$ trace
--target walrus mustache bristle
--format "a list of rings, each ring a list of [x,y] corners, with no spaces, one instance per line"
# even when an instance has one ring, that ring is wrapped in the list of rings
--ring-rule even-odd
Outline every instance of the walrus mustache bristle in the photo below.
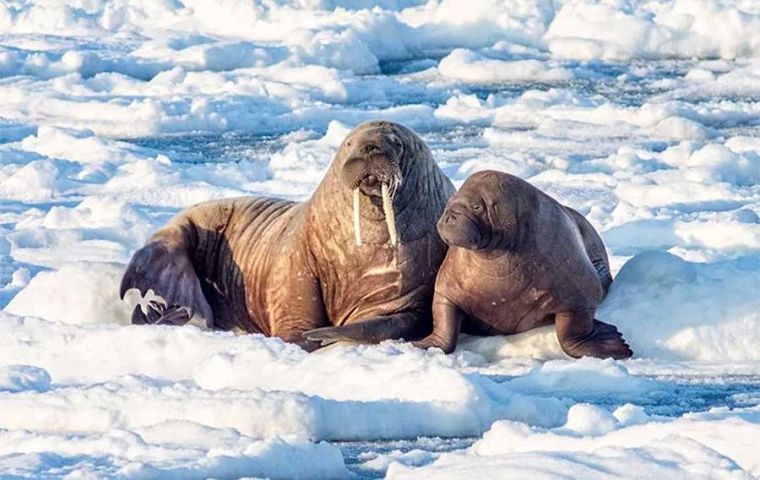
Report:
[[[402,176],[400,171],[396,170],[391,181],[390,188],[390,195],[391,199],[394,199],[398,189],[401,185],[402,181]]]

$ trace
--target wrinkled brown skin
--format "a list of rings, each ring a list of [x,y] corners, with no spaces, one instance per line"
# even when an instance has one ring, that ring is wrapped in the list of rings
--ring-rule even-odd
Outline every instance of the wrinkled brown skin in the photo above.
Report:
[[[433,310],[434,332],[415,344],[421,348],[438,347],[449,353],[455,349],[460,330],[477,335],[510,335],[553,323],[561,346],[565,353],[576,358],[584,356],[626,358],[633,354],[615,327],[594,319],[595,311],[612,282],[607,255],[602,241],[591,225],[581,214],[561,204],[523,180],[501,172],[485,171],[471,176],[450,200],[438,224],[438,231],[450,247],[436,279]]]
[[[341,338],[371,343],[391,338],[418,338],[430,330],[433,284],[446,247],[435,230],[436,222],[454,188],[435,163],[425,143],[410,130],[396,123],[378,121],[361,124],[345,138],[324,178],[311,198],[299,203],[270,198],[245,197],[207,202],[186,209],[153,235],[144,247],[135,253],[122,279],[121,294],[134,287],[144,294],[151,289],[165,300],[166,305],[155,304],[145,313],[137,306],[133,314],[133,323],[184,324],[197,312],[211,328],[260,333],[292,342],[309,351]],[[400,244],[391,247],[381,205],[379,180],[390,180],[393,176],[402,177],[393,201]],[[352,188],[361,187],[363,246],[355,246],[352,219]],[[315,331],[313,339],[305,339],[304,332],[328,326],[345,326]]]

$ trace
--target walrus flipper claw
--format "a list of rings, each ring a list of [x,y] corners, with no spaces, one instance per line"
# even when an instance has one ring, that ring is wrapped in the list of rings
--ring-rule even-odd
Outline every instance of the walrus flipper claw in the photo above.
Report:
[[[167,306],[159,302],[149,302],[144,313],[142,305],[136,305],[132,315],[132,324],[139,325],[147,324],[166,325],[173,325],[180,326],[185,324],[190,320],[192,316],[187,308],[175,305]]]
[[[321,342],[323,346],[340,341],[344,341],[364,343],[378,343],[385,340],[407,337],[414,334],[417,326],[417,320],[416,315],[409,313],[400,313],[400,314],[377,317],[337,326],[318,328],[304,332],[303,337],[309,340]]]
[[[195,312],[204,318],[209,326],[213,325],[213,316],[212,311],[202,291],[200,283],[190,260],[183,251],[170,249],[160,242],[152,242],[136,252],[132,258],[122,279],[119,296],[123,299],[126,292],[133,288],[139,290],[141,295],[146,295],[151,290],[164,301],[150,301],[146,312],[143,311],[140,305],[136,306],[132,316],[132,324],[162,324],[181,325],[188,322]]]

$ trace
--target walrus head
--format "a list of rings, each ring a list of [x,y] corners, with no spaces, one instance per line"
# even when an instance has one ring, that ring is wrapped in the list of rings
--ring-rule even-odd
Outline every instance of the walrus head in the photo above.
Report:
[[[504,173],[493,171],[481,171],[468,178],[461,187],[449,200],[437,224],[438,233],[447,245],[459,247],[474,251],[478,251],[509,248],[514,242],[518,233],[517,211],[518,207],[518,197],[524,193],[520,191],[510,191],[512,177]]]
[[[416,142],[416,136],[403,126],[388,121],[372,121],[361,125],[351,132],[344,141],[342,149],[345,153],[339,171],[340,179],[345,186],[353,191],[353,205],[355,238],[357,245],[361,245],[360,206],[361,195],[367,197],[374,206],[381,210],[386,222],[391,243],[395,245],[399,242],[396,229],[394,207],[394,200],[403,182],[404,163],[409,150],[413,147],[412,142]]]

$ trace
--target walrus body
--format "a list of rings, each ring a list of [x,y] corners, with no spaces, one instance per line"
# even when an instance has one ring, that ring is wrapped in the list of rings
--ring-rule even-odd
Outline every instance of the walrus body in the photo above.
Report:
[[[247,197],[201,203],[182,212],[150,238],[146,246],[135,253],[122,280],[121,296],[129,289],[153,290],[165,303],[153,302],[147,312],[136,306],[132,323],[186,323],[196,311],[210,327],[262,333],[296,343],[311,351],[321,343],[303,338],[304,332],[328,325],[350,327],[340,336],[367,342],[423,334],[430,321],[430,307],[435,276],[446,250],[434,226],[454,188],[434,162],[427,146],[412,131],[391,122],[369,122],[359,126],[346,137],[323,181],[309,200],[299,203],[270,198]]]
[[[598,234],[581,214],[561,204],[523,180],[505,173],[486,171],[471,176],[450,200],[438,224],[438,230],[449,249],[437,277],[433,305],[434,329],[430,335],[417,343],[421,348],[438,347],[449,353],[454,350],[460,330],[477,335],[510,335],[553,323],[562,349],[572,357],[589,356],[623,358],[630,357],[632,352],[615,327],[594,319],[595,311],[612,281],[606,251]]]

